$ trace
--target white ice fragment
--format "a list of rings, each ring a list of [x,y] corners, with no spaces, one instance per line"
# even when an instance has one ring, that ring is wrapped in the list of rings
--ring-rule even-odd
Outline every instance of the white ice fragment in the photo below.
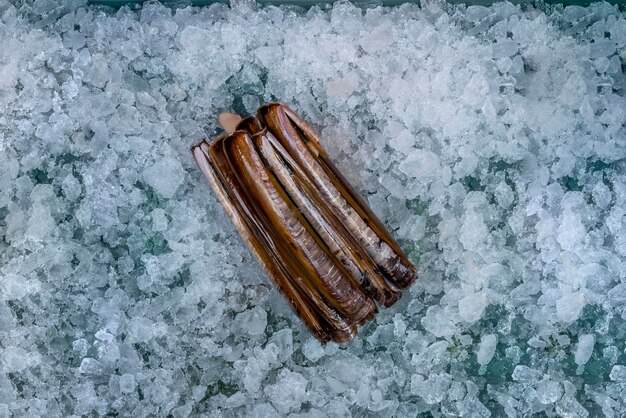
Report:
[[[30,285],[28,281],[23,276],[10,273],[5,275],[4,277],[0,276],[0,294],[4,299],[9,300],[15,299],[17,300],[21,299],[25,296],[31,292]]]
[[[167,199],[172,198],[184,180],[184,171],[180,163],[175,159],[168,157],[164,157],[143,171],[143,175],[144,181],[158,193],[158,194]]]
[[[307,380],[299,373],[283,369],[278,376],[275,384],[267,386],[264,391],[274,406],[280,413],[285,414],[300,407],[305,398],[306,394]]]
[[[435,305],[428,308],[425,316],[421,320],[422,326],[428,331],[437,337],[441,337],[454,335],[457,330],[454,319],[446,310],[439,306]]]
[[[401,314],[397,314],[393,316],[394,330],[394,336],[398,338],[403,338],[406,332],[407,326],[406,322],[402,319],[402,315]]]
[[[248,391],[253,393],[258,391],[261,386],[261,382],[264,376],[264,373],[261,369],[259,363],[256,358],[252,357],[248,359],[245,369],[244,367],[244,376],[243,380],[244,386]]]
[[[608,70],[610,63],[609,59],[605,57],[602,57],[595,60],[594,61],[594,68],[595,66],[597,72],[600,73],[604,73]]]
[[[119,379],[119,383],[120,391],[127,394],[132,392],[135,391],[136,384],[135,380],[134,375],[130,374],[122,374]]]
[[[497,336],[494,334],[487,334],[482,336],[479,346],[477,354],[477,361],[482,367],[490,363],[495,353],[497,344]]]
[[[513,40],[504,40],[494,44],[492,47],[493,49],[493,56],[496,58],[514,56],[517,52],[519,47],[517,42]]]
[[[585,237],[586,230],[578,214],[569,210],[567,210],[564,214],[560,224],[558,228],[557,239],[562,248],[568,251],[574,251],[578,247]]]
[[[41,241],[46,239],[51,234],[55,227],[55,222],[50,212],[49,207],[40,204],[36,204],[32,209],[32,211],[29,217],[28,227],[26,232],[26,236],[36,241]]]
[[[382,27],[378,27],[373,30],[367,31],[363,37],[361,37],[360,42],[361,47],[369,54],[373,54],[386,49],[393,43],[393,35],[391,32],[390,28]]]
[[[329,97],[348,97],[358,88],[359,84],[359,79],[356,74],[351,72],[345,75],[344,77],[327,82],[326,92]]]
[[[275,344],[279,351],[279,360],[284,361],[292,356],[293,350],[293,340],[292,333],[291,329],[282,329],[275,333],[269,340],[268,344]]]
[[[500,73],[508,73],[512,65],[512,60],[507,57],[503,57],[505,58],[501,58],[496,61],[496,65]]]
[[[622,306],[626,305],[626,283],[621,283],[610,289],[607,296],[610,302],[615,306]]]
[[[265,67],[272,67],[281,57],[283,52],[280,46],[263,46],[256,49],[254,53],[261,65]]]
[[[578,342],[574,356],[575,362],[580,366],[584,365],[588,362],[591,357],[593,353],[595,342],[595,336],[592,334],[583,334],[579,337]]]
[[[64,178],[62,184],[62,188],[63,192],[67,198],[71,201],[77,200],[81,193],[82,188],[78,180],[70,173]]]
[[[245,404],[246,400],[245,394],[242,392],[237,392],[232,395],[228,397],[224,403],[224,408],[230,409],[239,407]]]
[[[314,338],[309,338],[305,343],[302,350],[305,357],[310,361],[315,362],[324,356],[324,349],[318,340]]]
[[[482,292],[468,294],[458,301],[458,305],[461,318],[465,321],[471,324],[474,323],[480,319],[486,307],[489,303],[487,296]]]
[[[152,339],[155,335],[155,330],[152,321],[147,318],[137,316],[131,319],[128,328],[130,332],[131,337],[137,341],[142,342],[147,342]]]
[[[245,311],[241,313],[236,316],[235,321],[241,329],[251,335],[259,335],[263,333],[267,325],[267,312],[258,306],[251,309]]]
[[[433,180],[439,176],[441,168],[439,157],[434,153],[430,151],[421,149],[413,149],[399,165],[399,169],[408,176],[414,178],[425,181],[429,180]]]
[[[272,405],[267,403],[266,403],[256,405],[252,411],[252,416],[256,418],[274,418],[280,415],[278,412]]]
[[[114,341],[115,339],[114,335],[104,330],[100,330],[96,332],[95,337],[99,340],[106,343],[110,343]]]
[[[487,81],[483,75],[479,74],[474,74],[470,80],[464,85],[463,90],[463,94],[462,98],[468,105],[473,106],[481,106],[485,103],[485,99],[489,92],[489,85]]]
[[[593,121],[595,117],[595,112],[591,105],[588,98],[585,98],[580,105],[579,110],[584,121],[584,122],[589,123],[593,122]]]
[[[465,216],[465,218],[460,230],[459,240],[467,250],[475,250],[481,246],[487,238],[489,232],[481,215],[475,211],[468,211]]]
[[[444,400],[451,382],[451,377],[447,374],[432,374],[424,381],[422,376],[417,374],[412,376],[410,389],[412,393],[419,396],[428,404],[432,405],[440,402]]]
[[[612,381],[622,382],[626,382],[626,366],[622,365],[614,365],[612,369],[611,370],[609,377]]]
[[[390,138],[389,143],[391,147],[406,155],[406,154],[410,154],[409,153],[416,141],[414,135],[407,129],[402,130],[397,136]]]
[[[85,79],[90,82],[94,86],[98,88],[103,88],[109,80],[111,71],[107,62],[105,58],[101,55],[93,59],[92,63],[89,67],[89,70],[86,75]]]
[[[560,383],[548,379],[544,379],[537,384],[536,393],[537,398],[539,402],[545,405],[552,404],[558,401],[561,397],[563,393],[563,389]]]
[[[556,309],[558,318],[564,322],[570,323],[574,321],[579,317],[582,310],[586,304],[586,300],[584,294],[581,292],[576,292],[574,293],[566,294],[556,301]]]
[[[83,339],[79,339],[74,341],[73,340],[72,347],[73,349],[79,357],[84,357],[86,356],[89,349],[90,345],[87,340]]]
[[[610,39],[604,39],[598,40],[590,45],[590,57],[593,58],[607,57],[612,55],[615,51],[616,46],[614,41]]]
[[[493,104],[490,99],[487,98],[481,108],[481,110],[485,118],[489,123],[493,124],[496,122],[497,118],[498,117],[497,112]]]
[[[579,106],[586,92],[587,86],[585,81],[581,74],[572,74],[563,85],[559,98],[563,104],[569,107]]]
[[[531,347],[542,350],[545,349],[546,345],[547,345],[545,341],[541,338],[535,336],[535,337],[530,338],[527,342],[527,344]]]
[[[4,50],[10,53],[0,55],[0,91],[8,91],[9,89],[13,89],[18,80],[18,75],[20,71],[20,65],[21,51],[24,47],[18,40],[9,38],[4,40]]]
[[[610,189],[602,182],[598,182],[593,188],[592,193],[593,198],[596,203],[601,209],[605,209],[610,204],[612,197]]]
[[[87,357],[82,360],[78,370],[82,374],[93,374],[93,375],[101,373],[103,369],[102,363],[96,359]]]
[[[512,205],[515,196],[511,188],[503,181],[499,183],[494,192],[497,201],[500,206],[504,208],[508,208]]]
[[[242,102],[244,106],[244,107],[249,114],[255,114],[257,109],[260,104],[259,98],[255,95],[251,95],[247,94],[242,97]]]
[[[161,232],[166,230],[169,222],[165,214],[165,211],[161,208],[155,208],[151,214],[153,226],[153,230],[157,232]]]
[[[512,374],[512,379],[516,381],[527,382],[538,381],[542,377],[542,373],[525,365],[517,365],[514,370]]]
[[[8,347],[1,351],[0,362],[3,365],[3,369],[7,372],[20,372],[29,367],[30,367],[31,360],[29,354],[23,348],[19,347]]]
[[[189,402],[184,405],[174,408],[171,412],[172,417],[175,418],[187,418],[191,414],[193,407],[193,403]]]

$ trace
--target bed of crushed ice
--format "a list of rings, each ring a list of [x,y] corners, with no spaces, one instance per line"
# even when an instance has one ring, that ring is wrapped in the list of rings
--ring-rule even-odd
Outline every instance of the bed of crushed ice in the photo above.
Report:
[[[250,417],[443,416],[622,416],[626,410],[626,13],[615,6],[520,8],[504,2],[490,7],[443,6],[438,3],[363,10],[344,2],[323,10],[213,6],[175,9],[151,2],[136,10],[89,6],[78,0],[0,2],[0,417],[81,415]],[[351,344],[321,346],[306,331],[249,254],[191,158],[189,145],[217,133],[216,114],[221,111],[252,112],[260,102],[283,99],[317,127],[330,154],[400,241],[419,269],[420,279],[393,308],[382,311]]]

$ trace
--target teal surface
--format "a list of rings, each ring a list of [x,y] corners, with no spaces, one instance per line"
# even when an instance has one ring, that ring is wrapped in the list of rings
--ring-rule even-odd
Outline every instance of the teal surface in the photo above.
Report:
[[[256,3],[264,5],[293,5],[308,8],[317,5],[327,5],[335,2],[331,0],[323,0],[319,1],[311,0],[261,0]],[[545,4],[556,5],[561,4],[565,6],[575,5],[580,6],[587,6],[595,2],[588,0],[544,0],[540,1],[530,0],[510,0],[510,2],[517,5],[534,4],[540,5]],[[229,0],[168,0],[161,3],[178,7],[190,5],[197,6],[201,6],[216,3],[229,3]],[[89,0],[89,3],[106,5],[114,7],[120,7],[125,5],[132,6],[138,6],[145,0]],[[355,1],[352,3],[362,5],[367,7],[384,6],[393,6],[407,2],[400,0],[366,0],[364,1]],[[483,5],[486,6],[499,2],[491,0],[472,0],[468,1],[460,0],[448,0],[447,2],[453,4]],[[623,6],[626,6],[626,0],[610,0],[606,3]],[[420,1],[411,1],[408,3],[420,3]]]

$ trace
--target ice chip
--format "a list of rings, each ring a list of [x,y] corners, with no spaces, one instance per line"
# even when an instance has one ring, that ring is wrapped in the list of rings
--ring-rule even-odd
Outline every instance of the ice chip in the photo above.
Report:
[[[79,372],[83,374],[95,375],[101,373],[103,370],[103,366],[101,362],[93,358],[84,358],[81,362],[79,369]]]
[[[580,366],[584,366],[590,359],[592,355],[594,350],[595,340],[595,336],[592,334],[584,334],[579,337],[574,356],[575,362]]]
[[[517,365],[514,369],[512,375],[512,379],[516,381],[526,382],[530,382],[537,381],[542,377],[542,373],[529,367],[525,365]]]
[[[559,383],[554,381],[544,379],[538,383],[536,390],[537,400],[538,398],[539,402],[546,405],[555,403],[560,399],[563,393],[563,389]]]
[[[269,342],[274,344],[278,347],[279,353],[279,357],[280,361],[284,361],[292,356],[293,350],[293,342],[292,331],[289,329],[282,329],[274,334],[270,339]]]
[[[626,366],[622,365],[614,365],[611,371],[609,376],[612,381],[622,382],[626,382]]]
[[[235,321],[241,329],[251,335],[258,335],[263,333],[267,325],[267,312],[258,306],[251,309],[245,311],[237,315]]]
[[[419,149],[413,149],[399,165],[399,169],[409,177],[416,178],[422,181],[432,181],[437,177],[441,168],[440,164],[439,157],[431,151]]]
[[[279,374],[277,378],[276,383],[265,388],[265,393],[268,397],[274,406],[280,413],[285,414],[298,408],[305,399],[307,384],[307,380],[299,373],[283,369]]]
[[[454,319],[443,309],[439,306],[432,306],[428,308],[425,316],[420,320],[425,329],[438,337],[449,336],[454,335],[457,330]]]
[[[579,317],[582,310],[586,304],[586,300],[584,296],[580,291],[575,293],[567,294],[556,301],[556,308],[558,317],[562,321],[570,323],[574,321]]]
[[[446,374],[432,374],[425,380],[419,375],[413,375],[411,382],[411,393],[419,396],[428,404],[432,405],[440,402],[444,400],[451,382],[450,376]]]
[[[477,356],[477,361],[482,367],[490,363],[496,351],[497,339],[496,335],[492,334],[488,334],[482,336],[476,356]]]
[[[19,347],[7,347],[2,350],[2,359],[0,364],[2,364],[4,369],[8,372],[20,372],[27,368],[31,366],[31,360],[29,354],[23,348]]]
[[[385,49],[389,47],[393,42],[393,35],[390,28],[378,27],[373,30],[368,32],[361,38],[360,42],[361,46],[367,53],[372,54]]]
[[[481,292],[469,294],[460,299],[458,305],[461,318],[468,323],[474,323],[480,319],[486,307],[489,303],[487,296]]]
[[[158,194],[167,199],[172,198],[184,180],[184,172],[180,163],[176,160],[166,156],[147,168],[143,172],[143,178],[146,183],[155,190]]]
[[[345,76],[338,79],[329,81],[327,85],[326,91],[328,96],[332,98],[337,97],[346,97],[350,96],[359,85],[359,79],[357,75],[353,73],[350,73]]]
[[[122,374],[119,379],[119,383],[120,391],[127,394],[132,392],[135,391],[136,384],[134,376],[131,374]]]
[[[309,338],[306,342],[303,347],[303,353],[306,358],[314,363],[324,356],[324,349],[321,345],[318,340],[313,338]]]

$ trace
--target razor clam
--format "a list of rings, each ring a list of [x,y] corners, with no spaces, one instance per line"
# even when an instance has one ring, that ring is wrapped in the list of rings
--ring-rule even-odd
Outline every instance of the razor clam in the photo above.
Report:
[[[284,239],[285,231],[281,234],[277,232],[281,229],[279,225],[273,225],[264,213],[260,204],[254,201],[254,197],[233,169],[233,153],[238,151],[228,144],[232,136],[219,137],[211,146],[205,142],[194,147],[193,151],[195,160],[216,193],[220,202],[232,220],[241,236],[249,245],[260,263],[303,321],[317,338],[324,342],[331,340],[337,342],[347,341],[356,335],[356,325],[376,313],[376,306],[355,287],[346,289],[346,282],[332,283],[329,287],[334,288],[336,292],[343,290],[344,295],[357,311],[355,316],[343,315],[328,303],[326,298],[320,291],[318,274],[306,269],[307,262],[292,253],[292,249]],[[240,142],[244,133],[236,132],[236,142]],[[243,143],[244,148],[250,143]],[[349,315],[355,313],[348,310]]]
[[[296,163],[316,185],[318,190],[337,217],[348,229],[353,236],[382,272],[385,278],[398,288],[406,288],[416,279],[416,270],[379,220],[331,162],[312,129],[287,106],[275,102],[260,107],[257,112],[257,118],[261,126],[266,127],[287,151]]]
[[[263,132],[254,136],[256,145],[268,166],[276,176],[298,208],[326,243],[340,263],[345,267],[371,297],[379,303],[385,306],[390,306],[400,298],[401,294],[394,286],[384,280],[376,271],[376,267],[368,255],[363,252],[361,247],[325,202],[311,181],[273,136],[270,132]]]
[[[385,306],[394,304],[401,295],[399,289],[408,286],[415,278],[415,270],[381,223],[331,163],[312,129],[285,105],[271,103],[260,107],[256,116],[241,118],[234,114],[220,114],[220,122],[230,134],[221,136],[210,145],[204,141],[192,148],[195,160],[239,232],[275,284],[313,334],[322,342],[333,341],[342,343],[356,336],[358,325],[373,317],[377,311],[375,301]]]

